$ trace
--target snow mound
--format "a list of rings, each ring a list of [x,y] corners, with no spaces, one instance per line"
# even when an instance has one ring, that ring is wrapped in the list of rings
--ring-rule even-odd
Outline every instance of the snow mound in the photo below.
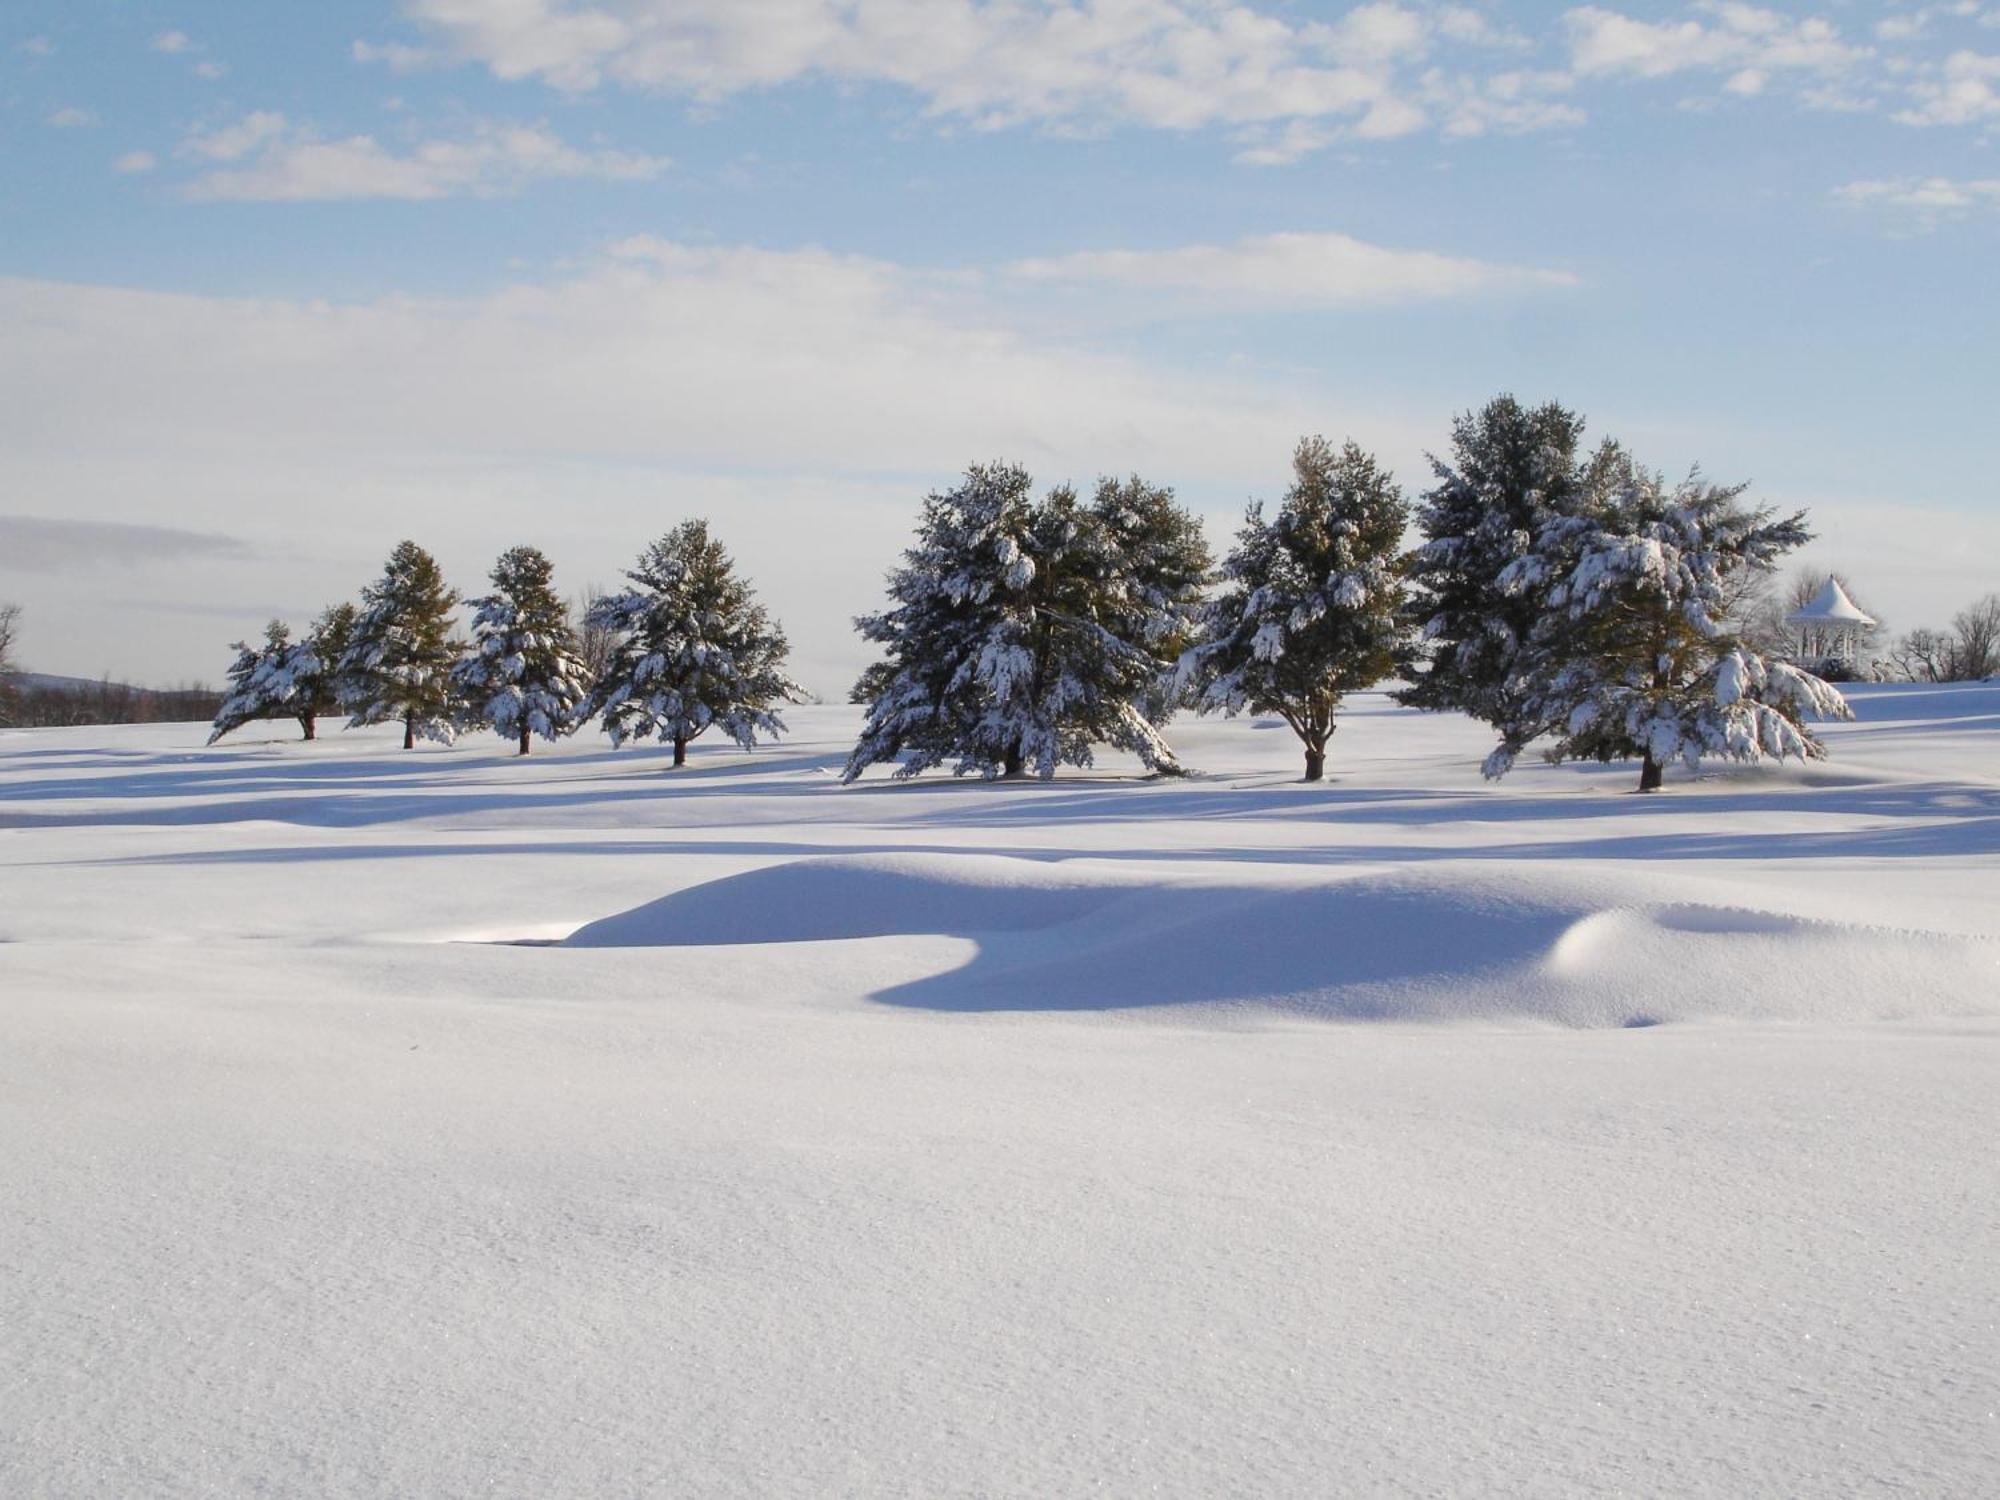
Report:
[[[783,863],[690,888],[579,929],[566,946],[584,948],[739,946],[951,936],[973,940],[977,954],[963,967],[876,989],[879,1002],[942,1010],[1117,1010],[1156,1006],[1258,1007],[1331,1019],[1428,1020],[1520,1019],[1575,1026],[1618,1027],[1691,1019],[1832,1020],[2000,1013],[2000,942],[1946,933],[1871,927],[1688,899],[1689,881],[1600,874],[1586,881],[1519,866],[1435,867],[1414,873],[1285,865],[1247,879],[1188,875],[1183,865],[928,854],[824,857]],[[883,971],[908,974],[905,955]]]

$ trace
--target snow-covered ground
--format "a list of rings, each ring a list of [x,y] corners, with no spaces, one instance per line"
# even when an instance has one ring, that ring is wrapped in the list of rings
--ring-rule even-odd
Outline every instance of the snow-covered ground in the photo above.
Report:
[[[1664,797],[1630,796],[1633,768],[1524,768],[1495,788],[1477,780],[1484,731],[1360,699],[1334,740],[1330,783],[1301,786],[1289,733],[1247,721],[1177,726],[1194,781],[1136,782],[1115,766],[1048,784],[836,782],[857,712],[799,709],[790,740],[753,756],[701,743],[684,773],[586,739],[520,763],[495,739],[402,754],[389,730],[297,744],[277,725],[204,750],[196,726],[0,734],[0,1495],[1689,1494],[1993,1493],[2000,1488],[2000,687],[1863,689],[1825,767],[1675,780]]]

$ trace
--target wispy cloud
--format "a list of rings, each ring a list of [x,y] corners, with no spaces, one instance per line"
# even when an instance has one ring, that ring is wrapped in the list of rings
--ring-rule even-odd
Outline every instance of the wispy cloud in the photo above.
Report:
[[[186,197],[202,201],[316,201],[366,199],[430,200],[458,196],[494,196],[517,192],[534,180],[556,178],[644,179],[656,176],[670,164],[663,158],[605,149],[581,149],[564,142],[545,127],[482,122],[459,138],[427,140],[399,150],[365,134],[326,141],[275,112],[260,110],[226,125],[189,135],[181,147],[184,156],[231,165],[199,175],[185,187]]]
[[[153,170],[158,164],[157,157],[150,151],[139,150],[126,153],[118,157],[113,164],[116,171],[127,175],[144,173]]]
[[[124,565],[195,557],[240,555],[245,545],[235,537],[162,526],[0,514],[0,568],[23,573],[76,569],[101,562]]]
[[[72,106],[57,109],[46,116],[46,123],[52,127],[66,129],[96,127],[100,122],[99,117],[91,110]]]
[[[157,34],[151,39],[150,46],[153,51],[171,55],[183,54],[195,50],[195,44],[187,34],[178,30],[167,30]]]
[[[2000,178],[1960,180],[1938,177],[1854,181],[1835,190],[1834,197],[1847,204],[1880,211],[1903,227],[1920,230],[1934,229],[1939,223],[1983,212],[2000,213]]]
[[[1383,247],[1339,233],[1283,233],[1249,238],[1227,245],[1195,245],[1165,249],[1095,251],[1019,261],[1006,268],[1011,276],[1041,283],[1085,283],[1158,293],[1215,307],[1333,308],[1453,299],[1489,293],[1572,286],[1577,277],[1565,271],[1512,266],[1418,250]]]

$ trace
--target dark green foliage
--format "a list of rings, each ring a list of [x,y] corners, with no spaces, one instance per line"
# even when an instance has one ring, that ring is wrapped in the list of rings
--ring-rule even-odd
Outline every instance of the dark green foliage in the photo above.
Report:
[[[419,737],[450,743],[459,714],[449,673],[461,650],[452,633],[452,612],[460,598],[447,586],[433,557],[407,539],[393,550],[381,579],[366,588],[339,669],[344,702],[354,726],[401,720],[405,727],[404,748],[411,748]]]
[[[1183,677],[1202,711],[1271,713],[1282,717],[1305,745],[1305,779],[1321,779],[1327,742],[1344,695],[1372,686],[1395,670],[1408,636],[1399,552],[1408,511],[1391,476],[1351,441],[1336,453],[1322,437],[1302,440],[1293,456],[1293,481],[1275,518],[1266,521],[1260,504],[1251,504],[1233,550],[1222,566],[1225,589],[1205,610],[1206,640],[1183,656]]]

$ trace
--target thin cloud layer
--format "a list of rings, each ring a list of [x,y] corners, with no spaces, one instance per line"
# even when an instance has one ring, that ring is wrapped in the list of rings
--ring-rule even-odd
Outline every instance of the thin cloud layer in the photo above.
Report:
[[[1564,271],[1509,266],[1424,251],[1387,248],[1336,233],[1286,233],[1247,238],[1230,245],[1198,245],[1151,251],[1109,250],[1020,261],[1006,268],[1012,276],[1035,282],[1106,284],[1128,289],[1170,292],[1203,304],[1225,307],[1333,308],[1463,298],[1490,293],[1573,286],[1577,278]]]
[[[195,201],[317,201],[367,199],[429,200],[457,196],[493,196],[516,192],[532,181],[557,178],[643,179],[656,176],[670,164],[663,158],[610,150],[584,150],[569,145],[546,128],[482,122],[460,138],[427,140],[398,152],[366,134],[325,141],[276,112],[262,111],[185,138],[179,151],[184,158],[230,164],[207,171],[185,184],[184,195]]]
[[[0,570],[34,573],[60,571],[108,563],[123,565],[241,555],[245,546],[235,537],[155,525],[0,514]]]

